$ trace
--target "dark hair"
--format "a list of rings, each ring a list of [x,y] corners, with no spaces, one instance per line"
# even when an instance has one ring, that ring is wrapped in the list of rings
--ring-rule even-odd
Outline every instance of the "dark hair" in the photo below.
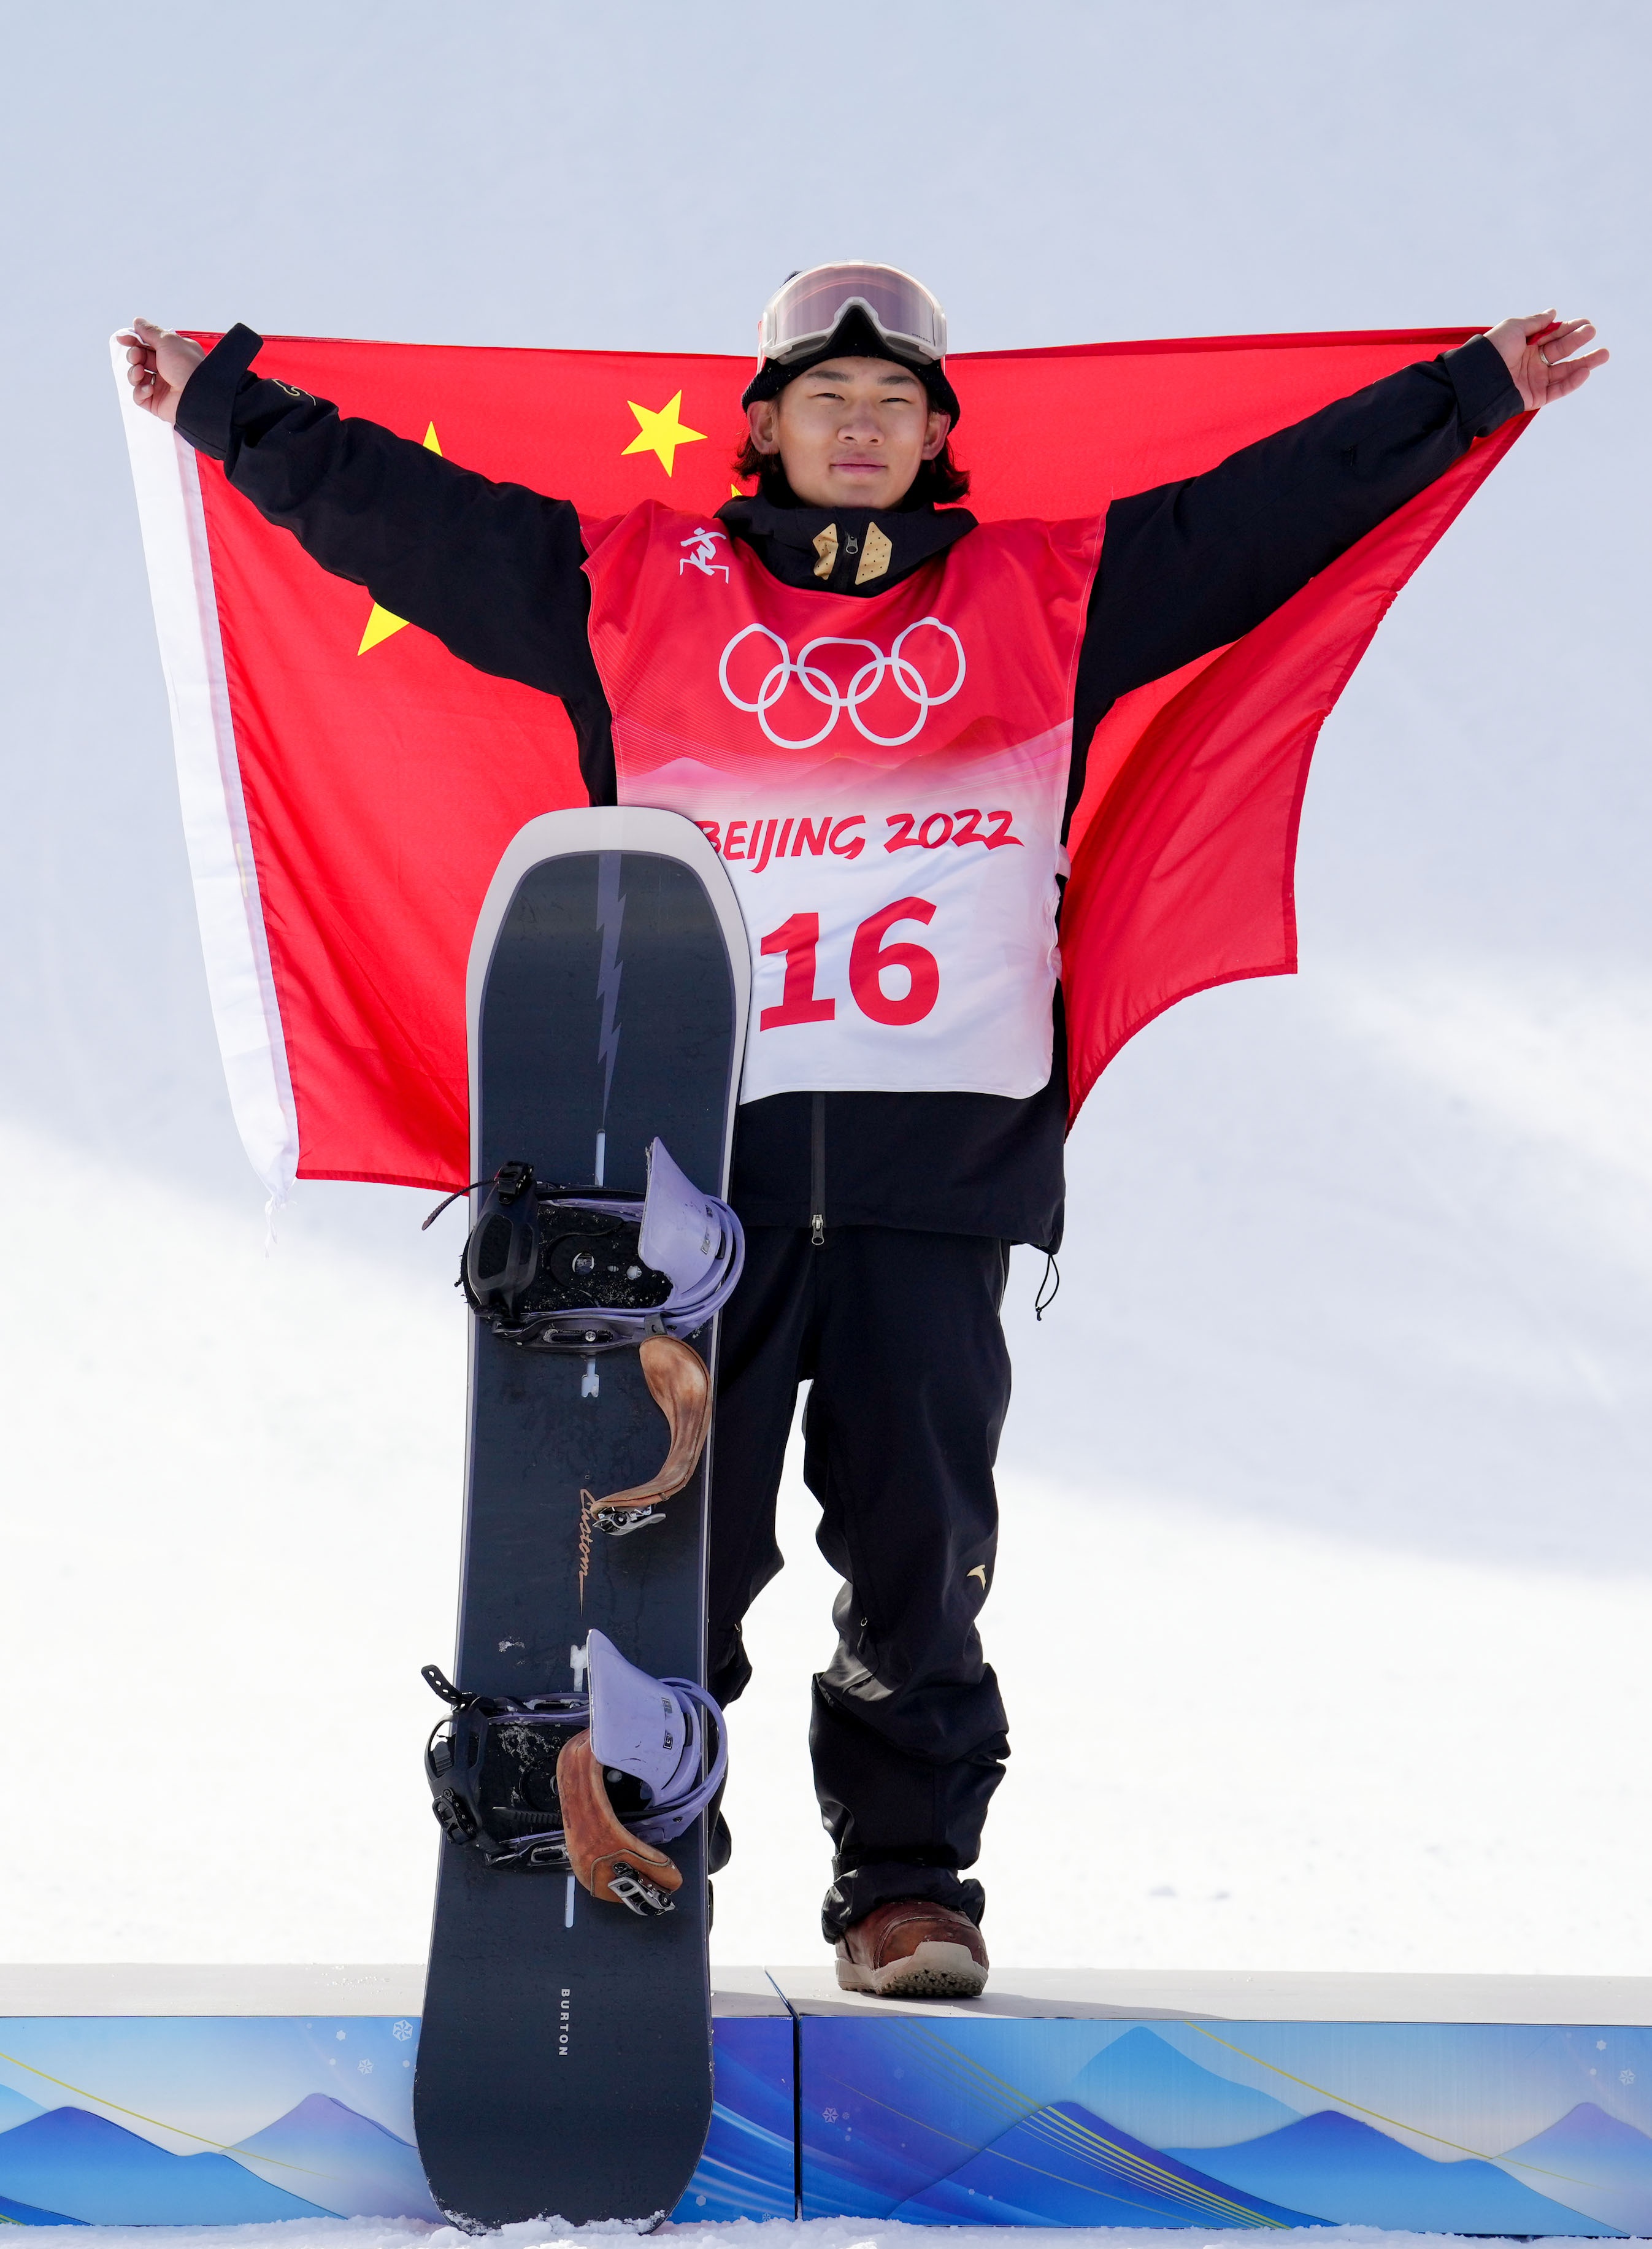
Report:
[[[922,462],[912,484],[898,505],[902,509],[960,501],[970,490],[970,474],[953,461],[950,437],[934,458]],[[761,496],[777,506],[799,505],[788,482],[780,454],[760,452],[749,431],[733,465],[735,476],[757,481]]]

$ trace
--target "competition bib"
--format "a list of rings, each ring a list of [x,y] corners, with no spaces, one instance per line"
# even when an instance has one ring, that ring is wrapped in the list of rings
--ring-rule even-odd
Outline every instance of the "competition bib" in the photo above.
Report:
[[[648,503],[621,519],[591,552],[591,646],[611,706],[620,801],[684,813],[706,834],[731,874],[751,941],[755,980],[741,1100],[792,1090],[969,1090],[1025,1098],[1050,1075],[1059,835],[1069,772],[1074,677],[1102,528],[1100,521],[982,525],[884,595],[858,599],[784,587],[725,528]]]

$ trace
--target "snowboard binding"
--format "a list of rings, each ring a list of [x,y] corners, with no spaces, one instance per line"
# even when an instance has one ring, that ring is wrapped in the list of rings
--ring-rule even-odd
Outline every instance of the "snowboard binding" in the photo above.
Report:
[[[476,1849],[492,1867],[570,1873],[592,1896],[646,1917],[670,1912],[684,1877],[662,1846],[681,1835],[719,1792],[726,1772],[726,1736],[722,1710],[701,1688],[684,1679],[656,1680],[629,1663],[603,1633],[593,1628],[588,1639],[589,1692],[520,1698],[466,1694],[431,1664],[421,1675],[450,1708],[426,1743],[425,1766],[436,1816],[451,1844]]]
[[[524,1348],[589,1355],[630,1346],[653,1334],[685,1338],[707,1324],[727,1301],[743,1265],[744,1244],[740,1221],[728,1205],[696,1190],[657,1138],[647,1150],[648,1183],[643,1200],[600,1187],[573,1188],[541,1183],[526,1161],[506,1162],[495,1175],[465,1246],[458,1282],[472,1310],[501,1338]],[[423,1222],[426,1227],[456,1198],[450,1195]]]

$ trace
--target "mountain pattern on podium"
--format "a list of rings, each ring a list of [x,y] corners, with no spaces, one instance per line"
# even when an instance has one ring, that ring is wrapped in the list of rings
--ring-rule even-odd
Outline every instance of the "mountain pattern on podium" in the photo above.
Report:
[[[1587,2081],[1652,2118],[1652,2031],[1491,2025],[1104,2023],[1074,2019],[1031,2021],[962,2018],[804,2018],[802,2100],[803,2211],[941,2225],[1275,2228],[1359,2224],[1406,2232],[1606,2238],[1652,2232],[1652,2133],[1587,2101],[1535,2133],[1518,2127],[1556,2087]]]
[[[1652,2236],[1652,2029],[1549,2025],[1271,2023],[910,2015],[724,2016],[716,2021],[716,2109],[703,2161],[673,2217],[688,2221],[831,2215],[932,2224],[1274,2230],[1353,2223],[1413,2232],[1585,2237]],[[412,2136],[410,2090],[416,2021],[82,2018],[0,2023],[0,2222],[21,2225],[232,2224],[315,2217],[434,2218]]]

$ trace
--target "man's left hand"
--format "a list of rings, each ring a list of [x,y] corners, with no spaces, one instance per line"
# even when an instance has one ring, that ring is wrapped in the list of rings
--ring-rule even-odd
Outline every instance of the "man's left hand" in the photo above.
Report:
[[[1610,354],[1603,347],[1579,358],[1573,356],[1593,341],[1597,331],[1588,320],[1559,320],[1553,308],[1534,315],[1506,319],[1487,331],[1488,340],[1500,351],[1528,412],[1553,402],[1580,388],[1596,368],[1606,363]]]

